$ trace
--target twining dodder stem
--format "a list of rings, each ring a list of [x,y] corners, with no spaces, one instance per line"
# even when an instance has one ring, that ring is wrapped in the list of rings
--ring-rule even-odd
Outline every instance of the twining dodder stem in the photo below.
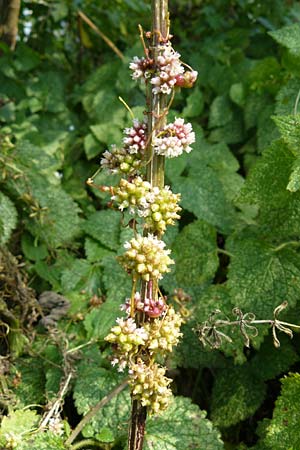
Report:
[[[164,126],[166,122],[166,114],[167,96],[163,94],[153,94],[151,84],[147,89],[148,121],[148,132],[149,142],[146,157],[147,162],[146,173],[146,180],[156,187],[163,188],[164,184],[164,169],[165,157],[154,153],[153,145],[152,143],[155,136]],[[152,17],[151,36],[150,58],[154,59],[154,64],[161,50],[161,45],[168,40],[169,21],[168,12],[168,0],[152,0]],[[147,408],[143,406],[139,400],[133,400],[132,404],[131,419],[129,432],[128,447],[129,450],[142,450],[144,438],[147,413]],[[146,284],[144,281],[141,290],[142,296],[146,296]]]

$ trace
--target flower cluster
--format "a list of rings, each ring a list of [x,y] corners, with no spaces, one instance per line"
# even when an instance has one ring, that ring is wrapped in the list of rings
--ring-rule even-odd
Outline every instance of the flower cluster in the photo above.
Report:
[[[189,146],[195,142],[195,134],[192,129],[192,125],[189,123],[185,123],[183,118],[176,118],[174,123],[169,123],[154,139],[154,150],[156,154],[166,156],[164,157],[171,158],[181,155],[184,151],[188,153],[193,149]]]
[[[168,352],[172,352],[172,347],[177,345],[182,334],[180,332],[180,328],[183,322],[183,320],[180,314],[176,313],[173,307],[169,307],[166,313],[162,317],[161,319],[156,319],[152,322],[145,323],[145,330],[148,334],[148,347],[151,352],[161,352],[163,353]]]
[[[142,300],[140,293],[136,292],[134,296],[134,306],[135,310],[143,313],[150,318],[156,318],[162,315],[166,311],[167,307],[166,303],[165,298],[161,297],[157,297],[156,299],[146,297]],[[127,298],[124,304],[121,305],[121,310],[126,311],[129,317],[131,313],[131,299]]]
[[[146,144],[147,126],[145,122],[141,122],[137,119],[133,119],[133,126],[129,128],[125,128],[124,132],[125,136],[123,140],[125,146],[130,154],[135,154],[139,153],[141,154],[144,152]]]
[[[129,175],[133,175],[141,168],[143,155],[146,144],[147,126],[145,122],[141,122],[134,118],[132,127],[124,129],[124,137],[123,139],[124,147],[120,148],[113,144],[110,149],[105,151],[100,162],[101,166],[113,173],[119,173]]]
[[[177,214],[181,209],[178,204],[180,198],[180,194],[173,194],[169,187],[165,186],[162,190],[157,187],[152,187],[150,183],[144,180],[140,177],[135,177],[132,181],[128,181],[125,179],[121,179],[118,186],[112,190],[114,195],[110,198],[118,204],[121,211],[129,207],[131,214],[137,212],[138,216],[144,218],[146,223],[146,228],[149,228],[151,231],[164,232],[167,225],[174,225],[176,220],[181,217]]]
[[[126,251],[124,254],[119,257],[119,261],[128,272],[133,274],[134,277],[138,276],[147,282],[151,279],[161,279],[163,274],[169,272],[170,270],[168,266],[175,263],[168,255],[170,254],[170,250],[165,250],[165,243],[152,235],[150,234],[146,237],[139,235],[124,244]]]
[[[157,58],[155,64],[153,59],[143,57],[139,58],[135,56],[129,66],[132,71],[132,78],[135,80],[141,79],[143,81],[150,79],[150,83],[153,85],[152,92],[155,94],[170,94],[175,86],[182,87],[192,87],[197,78],[198,73],[195,71],[185,71],[184,67],[180,60],[180,54],[173,49],[169,41],[167,44],[161,47],[161,53]]]
[[[141,157],[137,154],[130,154],[127,148],[119,148],[118,149],[116,145],[112,145],[110,151],[106,150],[103,154],[102,158],[100,162],[101,166],[106,169],[115,174],[120,173],[130,175],[135,174],[140,168],[142,164]]]
[[[169,387],[172,380],[165,376],[165,368],[159,366],[155,363],[151,365],[146,365],[140,358],[137,363],[132,365],[129,371],[129,380],[128,382],[132,389],[133,398],[140,400],[143,406],[147,406],[150,414],[156,414],[161,411],[165,410],[168,406],[172,393]]]
[[[174,225],[176,220],[180,218],[180,194],[173,194],[169,186],[156,185],[157,176],[160,169],[156,167],[156,162],[161,160],[157,155],[172,158],[191,151],[191,146],[195,141],[195,134],[190,123],[186,123],[180,118],[164,126],[164,117],[168,110],[147,111],[151,129],[147,129],[147,122],[134,119],[131,127],[125,128],[122,149],[112,146],[110,151],[105,151],[101,163],[101,167],[122,175],[118,185],[110,188],[104,186],[102,190],[111,192],[111,203],[122,211],[128,209],[129,213],[139,217],[143,227],[143,234],[138,234],[124,245],[126,251],[117,259],[131,276],[133,281],[131,298],[127,298],[121,308],[128,316],[124,318],[118,318],[105,340],[113,344],[114,354],[112,364],[118,366],[118,371],[123,371],[127,366],[132,398],[138,400],[150,414],[156,414],[167,408],[172,393],[169,386],[171,381],[166,375],[166,369],[157,363],[177,345],[181,336],[180,328],[183,322],[182,316],[171,306],[167,305],[167,299],[160,291],[158,282],[174,263],[170,256],[170,252],[160,238],[164,233],[168,225]],[[180,54],[173,49],[170,42],[163,42],[157,46],[155,52],[150,48],[145,50],[146,57],[134,57],[130,65],[133,79],[142,81],[148,84],[148,93],[158,101],[158,95],[171,95],[175,87],[192,87],[196,80],[198,74],[191,69],[185,70],[185,66],[180,60]],[[154,161],[147,169],[147,182],[143,177],[145,166],[152,161],[152,157]],[[184,295],[178,291],[178,299]],[[152,38],[150,33],[147,38]]]

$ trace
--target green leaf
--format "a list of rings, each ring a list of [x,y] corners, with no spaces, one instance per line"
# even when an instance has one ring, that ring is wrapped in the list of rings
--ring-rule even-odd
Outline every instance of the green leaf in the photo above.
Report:
[[[42,61],[39,53],[35,51],[31,48],[23,43],[24,42],[19,42],[16,48],[14,61],[13,65],[17,71],[24,72],[28,72],[37,67]]]
[[[1,424],[0,433],[0,444],[5,445],[10,438],[13,438],[16,443],[20,444],[24,438],[24,436],[35,428],[39,419],[39,417],[36,412],[28,409],[24,410],[17,410],[11,413],[7,416],[3,417]]]
[[[84,141],[84,147],[87,158],[89,160],[97,156],[101,151],[101,147],[98,140],[95,138],[93,134],[89,133],[89,134],[85,136]]]
[[[172,248],[172,252],[171,257],[174,258],[176,263],[174,273],[176,281],[176,285],[185,288],[196,286],[204,286],[211,282],[214,276],[219,264],[217,253],[216,237],[216,233],[215,229],[204,221],[198,220],[184,227],[176,239]]]
[[[104,257],[113,255],[111,251],[104,247],[98,242],[91,238],[87,237],[85,240],[84,246],[87,259],[90,262],[97,262],[101,261]]]
[[[190,118],[199,116],[202,112],[204,105],[204,100],[202,92],[197,88],[193,90],[193,92],[188,96],[187,100],[187,104],[183,110],[182,113],[183,117]]]
[[[231,121],[233,117],[233,113],[229,99],[226,95],[222,95],[215,98],[212,103],[210,108],[209,123],[209,128],[219,127],[227,124]]]
[[[298,449],[300,445],[300,438],[299,427],[300,413],[298,401],[300,394],[300,374],[291,374],[281,380],[282,384],[282,388],[280,396],[276,401],[272,419],[269,422],[264,430],[265,436],[262,443],[266,448],[268,450],[294,450]]]
[[[228,276],[228,285],[232,298],[232,305],[241,308],[244,313],[249,312],[253,312],[260,319],[271,319],[275,308],[282,303],[283,299],[288,301],[290,307],[294,307],[300,294],[300,261],[298,255],[295,251],[288,247],[276,248],[266,241],[262,240],[259,235],[246,231],[238,235],[233,236],[228,240],[227,247],[228,251],[233,254],[229,267]]]
[[[217,426],[226,427],[233,425],[249,417],[253,416],[255,412],[263,402],[266,392],[266,386],[257,376],[255,370],[250,370],[247,364],[239,367],[232,367],[231,370],[225,369],[218,372],[213,389],[211,406],[212,408],[211,416],[213,421]]]
[[[243,106],[245,101],[245,91],[243,83],[239,82],[241,83],[236,83],[231,86],[230,89],[229,96],[230,94],[230,99],[239,106]]]
[[[109,249],[113,250],[117,250],[119,246],[121,215],[119,212],[111,210],[102,210],[96,212],[89,216],[88,220],[84,224],[84,231],[89,235]]]
[[[77,376],[74,388],[74,398],[76,407],[79,414],[85,414],[102,399],[107,395],[122,382],[124,378],[111,369],[108,370],[101,367],[102,357],[94,351],[86,353],[84,358],[79,365],[77,372]],[[110,431],[111,435],[111,442],[127,434],[127,421],[130,411],[130,398],[128,388],[117,395],[112,397],[109,402],[102,407],[93,417],[83,430],[84,437],[93,437],[104,434],[107,436]]]
[[[300,28],[300,24],[297,23],[292,25],[281,28],[278,30],[269,32],[275,41],[287,48],[294,54],[298,56],[300,55],[300,45],[299,38]]]
[[[235,210],[232,201],[241,187],[242,179],[236,172],[239,168],[239,164],[226,145],[222,144],[217,144],[212,146],[206,143],[203,139],[199,139],[194,150],[189,157],[189,164],[187,172],[187,176],[175,176],[172,181],[172,185],[174,192],[180,192],[182,196],[181,205],[187,210],[193,213],[197,218],[202,219],[217,227],[225,233],[228,233],[233,227],[235,220]]]
[[[299,192],[289,192],[287,188],[295,159],[285,144],[280,140],[274,142],[264,153],[250,173],[242,190],[239,200],[242,202],[247,202],[259,205],[260,211],[258,221],[262,228],[262,232],[269,236],[274,236],[274,239],[287,239],[298,235],[300,215],[300,196]]]
[[[212,450],[220,450],[224,448],[219,432],[215,429],[210,421],[205,418],[206,412],[199,410],[198,406],[192,404],[190,399],[182,397],[175,397],[166,411],[157,417],[150,417],[147,421],[147,431],[145,437],[145,450],[176,450],[183,449]]]
[[[99,141],[107,145],[113,144],[121,142],[122,138],[122,133],[119,125],[117,125],[111,122],[112,123],[103,123],[95,125],[90,126],[90,128],[93,134],[98,140]]]
[[[278,333],[278,337],[282,345],[278,349],[274,345],[272,336],[267,336],[260,349],[250,361],[249,364],[251,370],[256,371],[256,373],[263,381],[272,379],[280,375],[289,370],[292,365],[299,361],[299,357],[294,348],[289,338],[282,333]]]
[[[280,116],[293,114],[296,102],[297,96],[299,92],[299,82],[298,78],[290,78],[286,84],[281,87],[276,97],[276,104],[275,113]]]
[[[16,450],[65,450],[65,444],[64,446],[65,436],[60,436],[54,433],[50,432],[39,432],[39,433],[29,437],[28,440],[22,442],[21,446],[16,447]]]
[[[14,369],[21,374],[20,382],[15,389],[15,393],[17,397],[23,405],[34,404],[42,404],[45,400],[44,396],[45,386],[45,379],[43,363],[41,359],[33,358],[20,358],[14,365]],[[14,375],[14,372],[11,374]]]
[[[296,157],[300,155],[299,147],[300,139],[300,114],[295,115],[273,116],[273,120],[274,120],[277,126],[284,141],[291,150]]]
[[[63,270],[61,280],[61,284],[63,292],[67,294],[69,292],[75,291],[79,291],[83,290],[87,292],[91,295],[98,293],[101,285],[101,267],[97,264],[92,264],[88,261],[84,259],[76,259],[73,263],[69,268]]]
[[[33,238],[30,234],[26,233],[22,234],[21,243],[22,250],[26,258],[32,261],[37,261],[45,259],[48,255],[48,251],[46,246],[47,245],[43,244],[38,245],[38,244]]]
[[[291,192],[295,192],[299,191],[300,187],[300,158],[297,158],[294,162],[292,166],[292,171],[290,175],[289,180],[287,187],[287,191],[288,190]]]
[[[12,201],[4,194],[0,191],[0,244],[2,245],[8,242],[11,236],[12,231],[13,231],[17,224],[17,211]]]

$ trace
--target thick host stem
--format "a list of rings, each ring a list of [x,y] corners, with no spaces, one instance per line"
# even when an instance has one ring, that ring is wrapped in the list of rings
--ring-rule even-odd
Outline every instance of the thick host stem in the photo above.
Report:
[[[16,41],[18,30],[18,23],[20,7],[21,0],[0,0],[0,39],[4,42],[9,46],[11,50],[15,50]]]
[[[146,178],[152,185],[163,189],[164,183],[164,156],[154,154],[153,144],[153,140],[155,136],[164,126],[166,122],[166,114],[167,96],[162,94],[153,94],[151,85],[148,86],[147,103],[149,108],[148,117],[148,132],[150,137],[146,157],[148,162],[146,170]],[[157,58],[160,53],[162,44],[168,39],[169,20],[168,15],[168,0],[152,0],[152,43],[150,57],[153,58],[155,64]],[[128,450],[143,450],[143,445],[144,437],[147,413],[147,408],[143,406],[139,400],[133,400],[132,405],[131,420],[129,432]],[[146,296],[146,286],[144,281],[141,289],[142,297]]]

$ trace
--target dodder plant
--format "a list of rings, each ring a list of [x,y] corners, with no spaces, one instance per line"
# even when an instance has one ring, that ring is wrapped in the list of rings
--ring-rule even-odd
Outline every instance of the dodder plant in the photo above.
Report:
[[[175,262],[170,258],[170,253],[162,239],[168,225],[174,225],[181,209],[179,205],[180,195],[172,192],[169,186],[164,186],[164,159],[180,156],[184,152],[189,153],[192,149],[190,145],[196,140],[190,123],[185,123],[183,119],[177,118],[171,123],[167,123],[167,115],[173,100],[176,88],[192,87],[197,77],[197,73],[181,62],[179,54],[173,49],[170,38],[167,0],[153,0],[152,5],[152,31],[146,33],[140,28],[145,55],[141,57],[134,57],[130,65],[133,79],[144,83],[146,92],[146,102],[145,121],[140,121],[134,118],[132,127],[124,129],[123,148],[118,148],[114,145],[104,153],[101,163],[102,168],[122,176],[118,186],[105,187],[104,190],[111,191],[111,203],[121,211],[128,210],[134,218],[131,222],[135,236],[124,245],[125,250],[118,260],[132,278],[132,288],[131,295],[122,306],[126,313],[126,317],[118,318],[116,324],[105,339],[114,345],[115,356],[112,362],[121,371],[128,369],[128,382],[131,388],[132,404],[131,425],[129,435],[129,449],[142,449],[146,414],[156,414],[167,408],[172,394],[170,388],[171,379],[166,376],[166,368],[160,363],[178,342],[181,335],[180,329],[183,319],[167,301],[159,288],[159,281]]]

